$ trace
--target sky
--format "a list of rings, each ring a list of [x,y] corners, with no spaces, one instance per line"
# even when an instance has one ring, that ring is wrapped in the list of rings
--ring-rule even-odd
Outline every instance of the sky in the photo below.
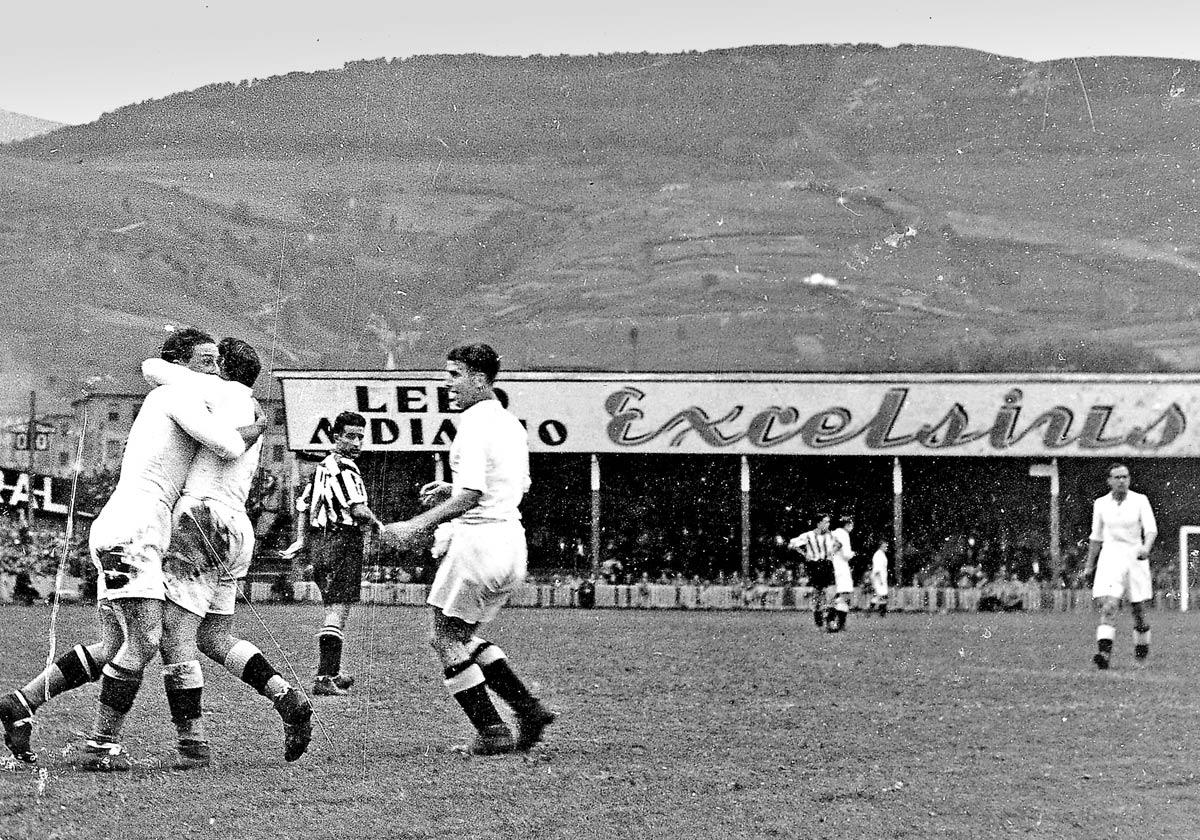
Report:
[[[0,22],[0,109],[67,123],[85,123],[120,106],[220,82],[339,67],[351,60],[447,53],[480,53],[502,55],[673,52],[762,44],[853,43],[952,45],[1037,61],[1070,57],[1128,55],[1200,60],[1200,4],[1183,0],[1009,0],[1000,3],[963,0],[723,0],[602,0],[446,0],[415,3],[402,0],[176,0],[65,0],[8,5]]]

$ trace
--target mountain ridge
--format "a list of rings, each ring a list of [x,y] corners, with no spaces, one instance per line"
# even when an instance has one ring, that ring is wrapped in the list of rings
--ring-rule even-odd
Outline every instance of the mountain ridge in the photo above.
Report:
[[[0,108],[0,144],[19,141],[50,132],[64,126],[65,124]]]
[[[1200,119],[1200,64],[1157,59],[1087,59],[1034,63],[952,48],[762,47],[671,55],[504,58],[464,56],[354,62],[342,69],[213,86],[117,110],[97,121],[5,147],[0,161],[0,252],[22,304],[0,318],[15,338],[91,329],[79,346],[48,340],[60,385],[115,371],[157,339],[163,324],[192,322],[247,336],[289,367],[376,367],[391,353],[405,367],[438,367],[448,342],[490,339],[513,367],[697,370],[874,370],[1012,364],[1014,358],[1045,367],[1105,365],[1130,370],[1200,364],[1200,332],[1191,326],[1198,265],[1195,178]],[[30,378],[42,368],[9,339]]]

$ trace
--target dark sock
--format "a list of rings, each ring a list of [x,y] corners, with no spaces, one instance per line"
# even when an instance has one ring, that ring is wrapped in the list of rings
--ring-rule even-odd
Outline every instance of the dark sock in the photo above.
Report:
[[[104,667],[100,681],[99,702],[104,705],[123,715],[128,714],[133,705],[141,685],[141,674],[110,663]]]
[[[340,673],[340,669],[343,639],[340,629],[325,627],[318,637],[319,655],[318,676],[334,676]]]
[[[70,651],[57,659],[54,664],[62,675],[64,682],[62,689],[59,693],[72,690],[99,679],[101,675],[101,668],[94,660],[87,648],[81,645],[77,645]]]
[[[503,726],[503,721],[487,693],[487,686],[481,669],[474,662],[468,661],[444,669],[445,684],[452,693],[477,731],[483,732],[490,728]]]
[[[257,653],[248,660],[241,676],[242,681],[253,688],[260,694],[266,696],[268,682],[274,677],[279,675],[278,671],[269,663],[261,653]]]
[[[538,701],[511,668],[503,651],[493,644],[485,642],[475,653],[475,660],[480,666],[488,686],[518,713],[527,713],[536,707]]]

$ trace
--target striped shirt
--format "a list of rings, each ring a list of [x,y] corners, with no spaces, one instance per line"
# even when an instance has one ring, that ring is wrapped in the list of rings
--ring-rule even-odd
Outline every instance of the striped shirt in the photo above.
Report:
[[[317,467],[313,476],[296,504],[297,510],[307,511],[310,528],[321,528],[340,525],[357,525],[350,511],[355,504],[367,504],[366,490],[359,470],[354,461],[332,451]]]
[[[803,552],[809,561],[820,561],[829,560],[834,553],[835,539],[831,532],[822,533],[814,529],[800,535],[789,542],[789,548]]]

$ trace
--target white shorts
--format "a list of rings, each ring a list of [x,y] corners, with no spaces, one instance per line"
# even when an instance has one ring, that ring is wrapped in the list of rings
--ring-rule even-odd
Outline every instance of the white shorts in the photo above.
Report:
[[[854,588],[850,566],[848,560],[844,559],[836,558],[832,560],[836,593],[841,594],[852,593]]]
[[[1107,597],[1118,598],[1127,597],[1131,603],[1138,603],[1153,598],[1152,580],[1149,559],[1137,559],[1136,548],[1115,548],[1103,547],[1098,557],[1092,591],[1093,598]]]
[[[114,495],[93,522],[89,536],[89,548],[93,563],[97,570],[97,599],[102,601],[135,598],[163,600],[165,596],[165,584],[163,572],[163,556],[170,537],[171,515],[169,508],[158,497],[143,495]]]
[[[874,592],[876,596],[887,596],[888,592],[888,585],[885,577],[873,574],[871,579]]]
[[[248,573],[254,546],[253,529],[244,510],[236,510],[216,501],[186,496],[181,497],[174,510],[171,542],[163,562],[166,598],[187,611],[202,617],[208,614],[231,615],[235,612],[238,583]]]
[[[447,616],[457,618],[471,624],[491,622],[508,600],[514,588],[523,582],[526,574],[527,550],[524,528],[519,521],[473,524],[455,523],[450,536],[448,548],[435,576],[427,601]]]

